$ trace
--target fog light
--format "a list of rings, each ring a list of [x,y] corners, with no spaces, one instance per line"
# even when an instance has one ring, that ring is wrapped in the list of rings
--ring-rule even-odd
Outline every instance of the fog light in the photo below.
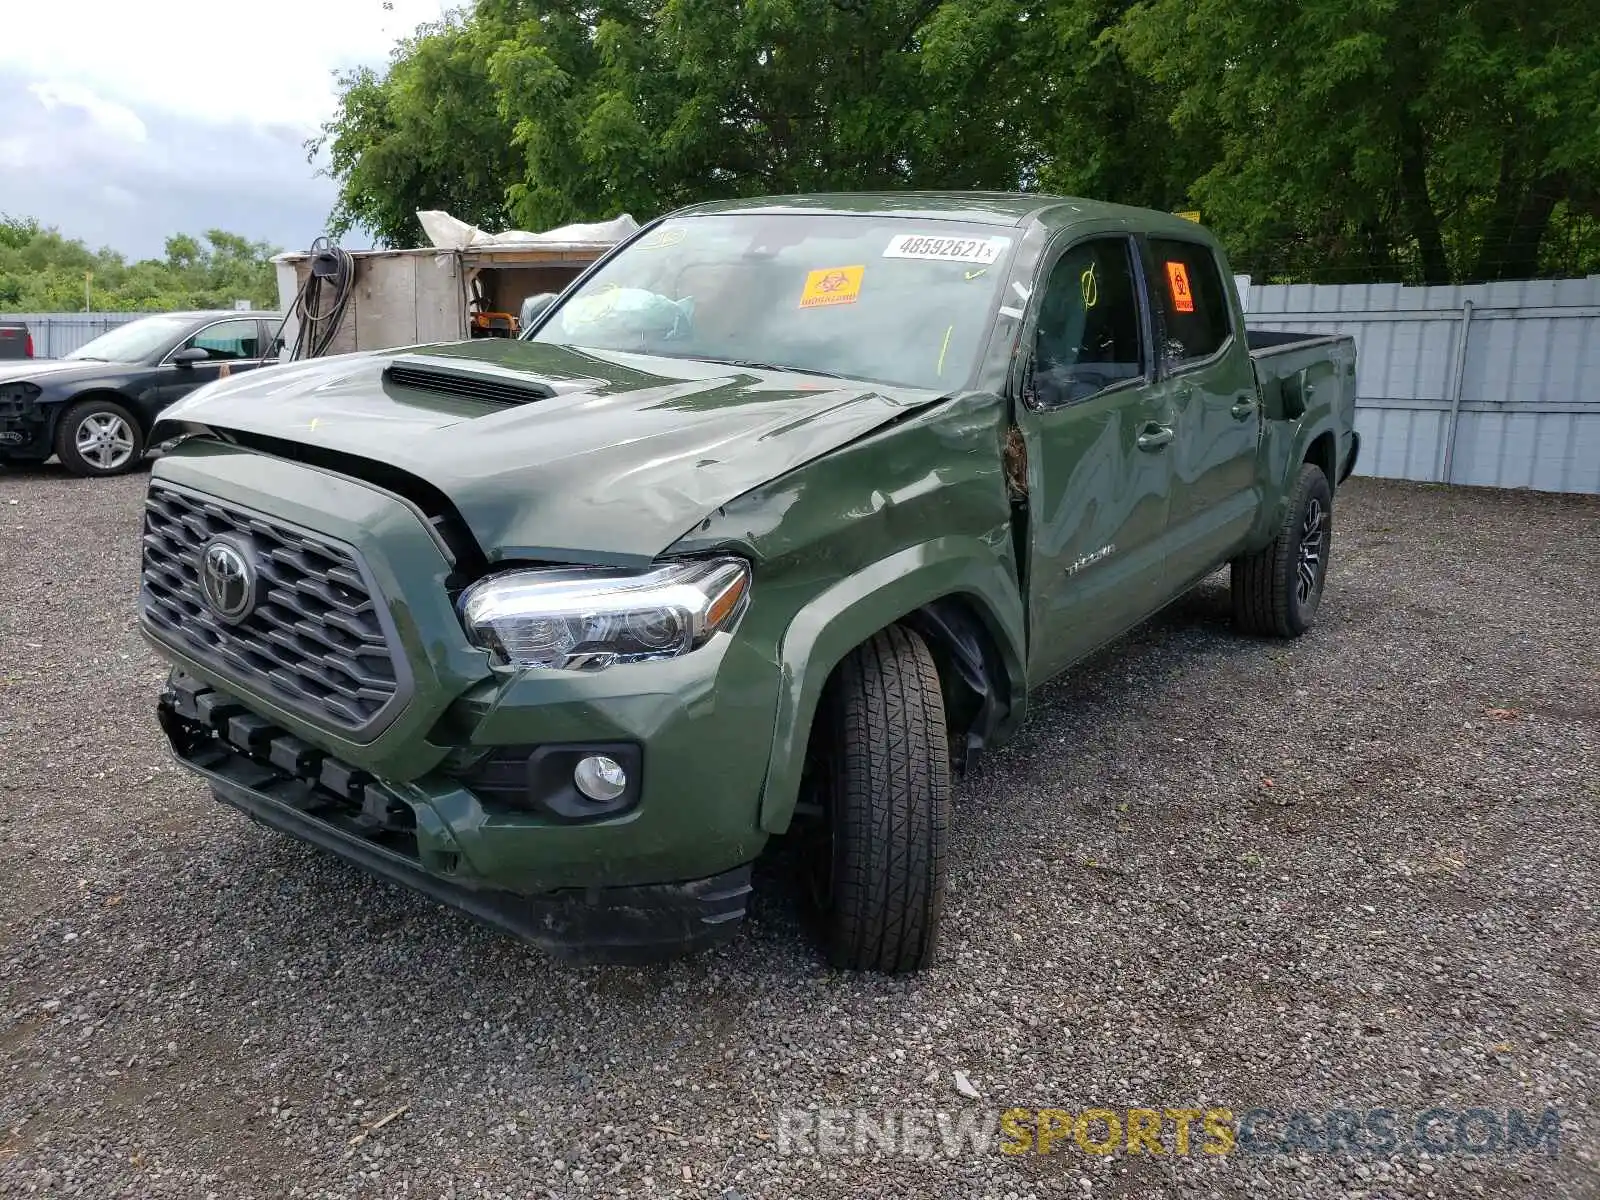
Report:
[[[618,798],[627,787],[627,776],[621,765],[612,758],[601,755],[591,755],[580,760],[574,771],[574,784],[585,797],[600,803],[608,803]]]

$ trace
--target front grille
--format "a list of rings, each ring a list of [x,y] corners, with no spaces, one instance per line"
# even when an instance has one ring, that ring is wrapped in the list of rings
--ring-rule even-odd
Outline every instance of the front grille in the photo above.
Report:
[[[397,663],[359,557],[349,547],[189,492],[153,482],[147,496],[143,539],[142,614],[163,637],[199,661],[273,699],[313,721],[346,731],[360,731],[374,723],[399,694]],[[200,581],[201,558],[208,541],[227,534],[234,545],[244,546],[260,580],[254,609],[233,624],[221,620],[206,601]]]

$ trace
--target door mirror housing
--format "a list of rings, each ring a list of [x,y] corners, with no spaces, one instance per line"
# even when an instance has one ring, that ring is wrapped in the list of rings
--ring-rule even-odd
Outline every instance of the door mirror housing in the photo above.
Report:
[[[176,352],[171,356],[169,361],[174,365],[186,368],[191,367],[196,363],[208,361],[210,356],[205,349],[198,347],[187,347]]]

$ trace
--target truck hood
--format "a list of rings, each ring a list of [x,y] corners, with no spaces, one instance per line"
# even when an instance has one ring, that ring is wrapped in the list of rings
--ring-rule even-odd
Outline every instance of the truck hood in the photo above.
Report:
[[[625,564],[653,558],[728,501],[941,397],[942,393],[699,361],[497,339],[341,356],[260,370],[211,384],[164,411],[152,435],[155,443],[198,427],[264,436],[397,468],[430,483],[450,500],[489,560],[528,559]]]

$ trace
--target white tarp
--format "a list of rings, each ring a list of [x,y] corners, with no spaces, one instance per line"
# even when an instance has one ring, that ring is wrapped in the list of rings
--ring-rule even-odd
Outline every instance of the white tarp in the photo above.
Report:
[[[456,250],[527,245],[551,248],[612,245],[635,233],[639,227],[630,214],[623,214],[607,222],[568,225],[540,233],[512,230],[496,234],[489,234],[442,211],[418,211],[417,216],[428,238],[436,248]]]

